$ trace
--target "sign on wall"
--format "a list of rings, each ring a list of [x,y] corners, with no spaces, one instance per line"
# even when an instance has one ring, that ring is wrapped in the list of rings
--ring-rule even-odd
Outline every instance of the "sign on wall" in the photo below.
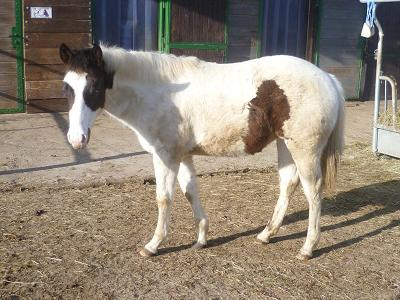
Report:
[[[52,7],[30,7],[30,17],[33,19],[52,19]]]

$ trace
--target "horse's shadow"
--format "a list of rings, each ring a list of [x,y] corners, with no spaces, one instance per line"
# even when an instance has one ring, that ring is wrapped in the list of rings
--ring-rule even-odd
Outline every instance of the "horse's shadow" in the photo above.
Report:
[[[332,198],[327,198],[323,200],[322,215],[337,216],[343,216],[358,211],[364,207],[369,205],[373,205],[378,208],[360,216],[333,224],[320,227],[322,232],[333,230],[357,224],[377,217],[386,215],[400,210],[400,180],[393,180],[374,184],[342,192]],[[376,236],[386,230],[396,227],[400,225],[400,220],[397,219],[388,224],[384,224],[379,228],[365,234],[360,235],[323,248],[317,249],[314,253],[314,258],[321,255],[337,249],[344,248],[357,243],[368,237]],[[262,225],[250,230],[212,239],[208,241],[208,248],[215,247],[234,241],[239,238],[256,234],[262,230],[266,225]],[[288,224],[307,219],[308,217],[308,210],[303,210],[286,216],[282,225]],[[271,243],[306,237],[307,231],[304,231],[271,238]],[[160,249],[160,254],[166,254],[171,252],[175,252],[187,249],[192,246],[188,244],[175,247],[171,247]]]

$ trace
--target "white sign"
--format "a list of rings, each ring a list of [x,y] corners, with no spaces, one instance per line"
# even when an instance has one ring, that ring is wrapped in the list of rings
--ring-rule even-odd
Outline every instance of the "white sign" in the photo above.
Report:
[[[30,17],[34,19],[52,19],[52,7],[30,7]]]

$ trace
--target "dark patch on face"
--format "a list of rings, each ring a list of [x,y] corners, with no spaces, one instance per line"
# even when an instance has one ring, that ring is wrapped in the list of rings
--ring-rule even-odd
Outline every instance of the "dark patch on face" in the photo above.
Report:
[[[262,82],[257,91],[257,96],[249,102],[249,106],[250,111],[248,120],[249,128],[248,134],[243,138],[246,153],[253,154],[261,151],[268,144],[274,140],[279,136],[283,136],[283,124],[289,117],[290,110],[288,100],[284,92],[277,84],[274,80],[267,80]]]
[[[78,73],[87,73],[86,79],[87,83],[83,92],[83,97],[86,105],[93,111],[95,111],[99,108],[103,108],[105,103],[105,95],[106,89],[112,89],[113,83],[114,73],[106,72],[104,60],[102,55],[102,51],[100,47],[96,45],[92,48],[76,50],[70,50],[64,43],[60,47],[60,57],[66,66],[68,71],[72,71]],[[70,95],[66,95],[68,99],[71,97],[71,93],[67,91]],[[71,109],[73,102],[69,100]],[[72,92],[73,97],[74,99],[73,90]]]
[[[67,98],[69,106],[69,110],[71,109],[74,102],[74,100],[75,96],[74,91],[71,86],[67,83],[64,82],[63,89],[63,93],[66,98]]]

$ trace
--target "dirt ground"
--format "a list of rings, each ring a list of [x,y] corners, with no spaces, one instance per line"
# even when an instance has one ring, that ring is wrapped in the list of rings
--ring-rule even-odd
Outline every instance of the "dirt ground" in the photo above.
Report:
[[[135,298],[158,299],[185,298],[208,299],[232,298],[255,299],[400,299],[400,160],[373,157],[368,145],[358,143],[348,148],[340,171],[336,195],[324,200],[321,220],[322,236],[313,259],[305,262],[296,260],[295,256],[305,238],[307,225],[307,205],[301,190],[296,191],[280,232],[267,246],[256,243],[256,234],[263,229],[271,215],[278,193],[278,180],[275,168],[209,174],[199,177],[201,197],[210,219],[209,247],[201,250],[190,249],[195,236],[192,214],[182,194],[178,191],[173,211],[171,234],[156,257],[144,259],[137,252],[151,237],[156,224],[157,214],[154,198],[155,186],[151,180],[135,179],[125,183],[75,188],[45,188],[4,190],[1,195],[0,244],[0,299],[130,299]]]

